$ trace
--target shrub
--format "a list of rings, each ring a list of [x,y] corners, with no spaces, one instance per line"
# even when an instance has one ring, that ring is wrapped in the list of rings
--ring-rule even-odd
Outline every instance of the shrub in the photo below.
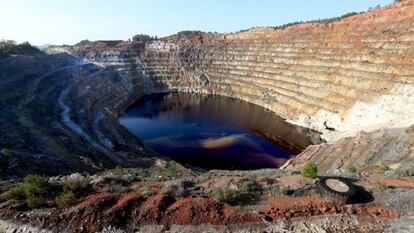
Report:
[[[36,208],[46,204],[47,200],[46,198],[51,195],[50,194],[50,188],[51,186],[49,182],[47,177],[39,175],[29,175],[24,178],[23,183],[23,187],[26,197],[26,201],[27,205],[31,208]]]
[[[19,185],[4,193],[3,196],[7,199],[23,200],[26,199],[26,194],[23,185]]]
[[[180,197],[187,196],[191,193],[191,189],[194,185],[194,183],[190,181],[176,181],[174,182],[170,182],[165,185],[162,191],[163,194],[174,197]]]
[[[115,193],[123,193],[129,191],[130,191],[129,183],[127,181],[118,179],[119,180],[113,180],[109,182],[107,189],[108,192]]]
[[[27,196],[46,195],[47,195],[48,192],[50,187],[50,182],[49,184],[48,179],[46,176],[36,175],[29,175],[25,177],[23,181],[23,185],[25,192]]]
[[[141,168],[137,168],[135,169],[131,172],[134,172],[132,173],[141,178],[145,178],[149,176],[150,176],[149,170],[148,172],[146,169]]]
[[[63,192],[71,192],[76,195],[79,195],[89,191],[90,187],[90,183],[88,179],[81,175],[77,175],[79,176],[73,176],[69,177],[66,181],[64,181],[62,185],[63,189]]]
[[[43,196],[28,196],[26,199],[26,204],[27,204],[29,208],[38,208],[43,206],[47,204],[47,198],[46,198]]]
[[[117,165],[115,168],[114,173],[118,175],[122,175],[124,173],[124,169],[122,165]]]
[[[244,205],[252,202],[257,200],[260,196],[261,195],[263,190],[260,184],[255,181],[251,181],[246,184],[241,190],[237,190],[231,189],[227,187],[223,188],[218,188],[214,191],[213,195],[216,200],[217,201],[221,203],[227,203],[233,205]]]
[[[6,198],[11,199],[15,199],[20,200],[25,199],[27,205],[31,208],[36,208],[45,205],[47,202],[47,200],[51,195],[50,191],[51,187],[50,183],[48,181],[47,177],[38,175],[29,175],[24,178],[23,183],[17,186],[4,194]]]
[[[260,184],[256,181],[251,181],[247,182],[247,183],[245,187],[245,191],[248,193],[260,193],[260,195],[263,191],[263,189]]]
[[[89,190],[90,186],[89,180],[80,174],[71,176],[59,186],[49,183],[48,178],[40,175],[29,175],[24,178],[21,184],[4,193],[4,197],[8,199],[25,200],[25,201],[29,208],[36,208],[44,206],[48,204],[56,204],[59,208],[65,207],[73,203],[77,195],[83,194]]]
[[[354,166],[350,166],[352,167],[348,167],[347,170],[348,173],[356,173],[357,171],[356,167]]]
[[[301,175],[304,177],[311,178],[316,178],[318,170],[317,166],[314,162],[310,161],[305,164],[301,171]]]
[[[72,204],[74,202],[75,198],[75,194],[71,191],[65,191],[55,198],[55,203],[59,208],[63,208],[68,206]]]
[[[214,191],[213,195],[217,202],[223,203],[227,203],[232,204],[237,202],[237,191],[234,190],[226,187],[227,188],[218,188]]]
[[[166,165],[166,172],[168,176],[173,177],[177,176],[178,172],[178,170],[177,165],[173,162],[168,162]]]

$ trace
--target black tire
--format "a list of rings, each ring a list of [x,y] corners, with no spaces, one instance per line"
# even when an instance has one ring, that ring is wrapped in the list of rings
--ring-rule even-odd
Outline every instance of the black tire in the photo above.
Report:
[[[321,177],[317,183],[320,192],[322,196],[328,197],[330,200],[338,204],[346,204],[350,199],[350,198],[354,196],[357,190],[355,186],[353,184],[351,180],[343,177]],[[349,189],[345,190],[336,190],[331,187],[326,183],[329,182],[336,181],[341,184],[343,188],[345,186],[344,185]]]

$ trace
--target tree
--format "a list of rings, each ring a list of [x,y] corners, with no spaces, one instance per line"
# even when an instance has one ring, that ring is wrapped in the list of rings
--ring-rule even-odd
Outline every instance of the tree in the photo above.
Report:
[[[144,34],[136,34],[138,35],[134,35],[132,38],[133,41],[138,41],[145,42],[151,40],[151,36]]]

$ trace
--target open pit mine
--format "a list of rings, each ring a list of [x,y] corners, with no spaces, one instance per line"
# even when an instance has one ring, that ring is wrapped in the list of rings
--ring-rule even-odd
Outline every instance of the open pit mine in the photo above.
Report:
[[[70,46],[51,46],[42,51],[25,44],[8,46],[0,55],[0,172],[0,232],[368,232],[414,232],[414,0],[405,0],[388,6],[325,23],[303,23],[281,28],[258,28],[227,34],[184,31],[164,38],[141,41],[89,41]]]

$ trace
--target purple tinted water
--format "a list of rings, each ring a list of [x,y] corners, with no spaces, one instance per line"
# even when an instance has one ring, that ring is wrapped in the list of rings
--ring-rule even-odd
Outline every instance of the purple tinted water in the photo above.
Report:
[[[225,97],[204,95],[170,93],[150,95],[144,97],[126,111],[120,118],[120,123],[143,142],[145,146],[186,166],[194,166],[209,169],[244,169],[271,168],[278,167],[291,156],[296,154],[312,142],[309,130],[288,124],[281,118],[269,111],[256,105],[246,102]]]

